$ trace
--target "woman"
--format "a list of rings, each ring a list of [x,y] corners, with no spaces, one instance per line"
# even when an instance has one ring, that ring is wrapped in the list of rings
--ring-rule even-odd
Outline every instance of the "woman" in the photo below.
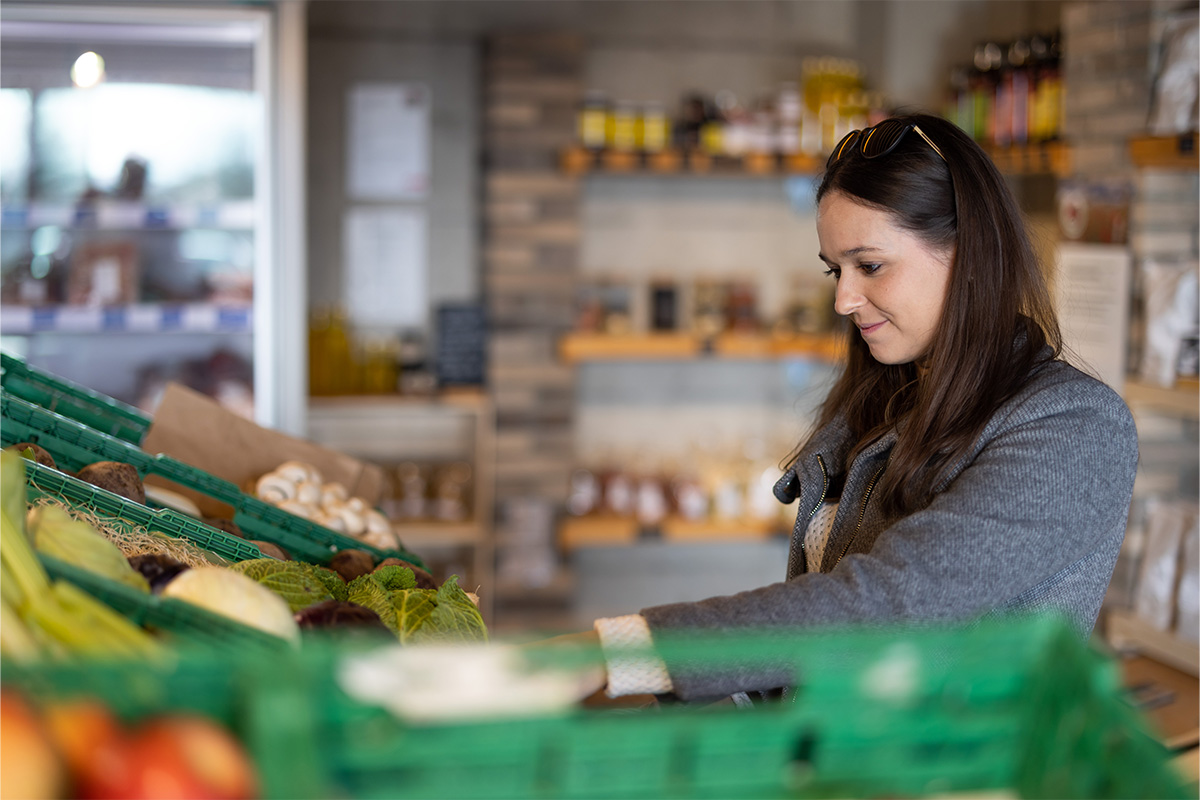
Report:
[[[1123,539],[1137,460],[1137,438],[1131,415],[1117,393],[1059,359],[1062,341],[1051,302],[1017,205],[986,153],[954,125],[934,116],[898,117],[847,136],[832,152],[817,192],[819,256],[836,284],[835,310],[854,324],[845,370],[822,407],[816,432],[797,449],[775,491],[781,501],[799,500],[785,582],[725,597],[647,608],[638,615],[596,621],[601,645],[648,643],[657,631],[772,626],[824,626],[855,623],[971,620],[989,615],[1057,611],[1086,636],[1096,620]],[[685,700],[774,687],[770,674],[674,675],[656,660],[626,663],[608,662],[608,695],[673,692]]]

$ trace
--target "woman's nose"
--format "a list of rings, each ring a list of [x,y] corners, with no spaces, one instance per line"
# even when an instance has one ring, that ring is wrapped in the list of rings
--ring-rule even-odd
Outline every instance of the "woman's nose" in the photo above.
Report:
[[[864,304],[864,299],[858,290],[852,277],[848,277],[844,272],[836,284],[834,309],[837,314],[847,317]]]

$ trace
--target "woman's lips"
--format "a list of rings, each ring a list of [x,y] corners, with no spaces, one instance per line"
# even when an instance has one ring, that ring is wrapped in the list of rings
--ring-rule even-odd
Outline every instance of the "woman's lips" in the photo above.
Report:
[[[860,333],[865,337],[879,329],[887,321],[882,321],[872,324],[859,326]]]

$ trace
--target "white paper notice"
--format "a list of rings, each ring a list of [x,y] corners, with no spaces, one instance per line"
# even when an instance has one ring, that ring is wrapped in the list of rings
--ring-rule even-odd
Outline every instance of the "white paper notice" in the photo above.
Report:
[[[1068,357],[1076,356],[1102,380],[1119,392],[1123,391],[1126,369],[1128,314],[1131,273],[1131,256],[1125,245],[1075,244],[1061,244],[1058,253],[1058,271],[1055,282],[1057,306],[1065,343],[1069,350]]]
[[[427,311],[427,213],[421,208],[401,208],[359,207],[350,209],[344,217],[343,240],[344,244],[343,293],[351,319],[360,325],[399,328],[424,327]]]
[[[351,200],[421,200],[426,197],[429,181],[431,96],[428,87],[420,83],[359,84],[349,91],[347,151],[347,194]]]

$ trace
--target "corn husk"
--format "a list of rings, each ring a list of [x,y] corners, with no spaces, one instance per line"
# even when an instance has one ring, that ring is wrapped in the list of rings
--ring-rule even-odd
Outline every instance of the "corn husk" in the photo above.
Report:
[[[60,507],[53,505],[39,505],[30,510],[27,522],[28,529],[32,532],[36,550],[123,584],[149,593],[149,585],[145,578],[131,566],[119,548],[84,522],[74,519]]]

